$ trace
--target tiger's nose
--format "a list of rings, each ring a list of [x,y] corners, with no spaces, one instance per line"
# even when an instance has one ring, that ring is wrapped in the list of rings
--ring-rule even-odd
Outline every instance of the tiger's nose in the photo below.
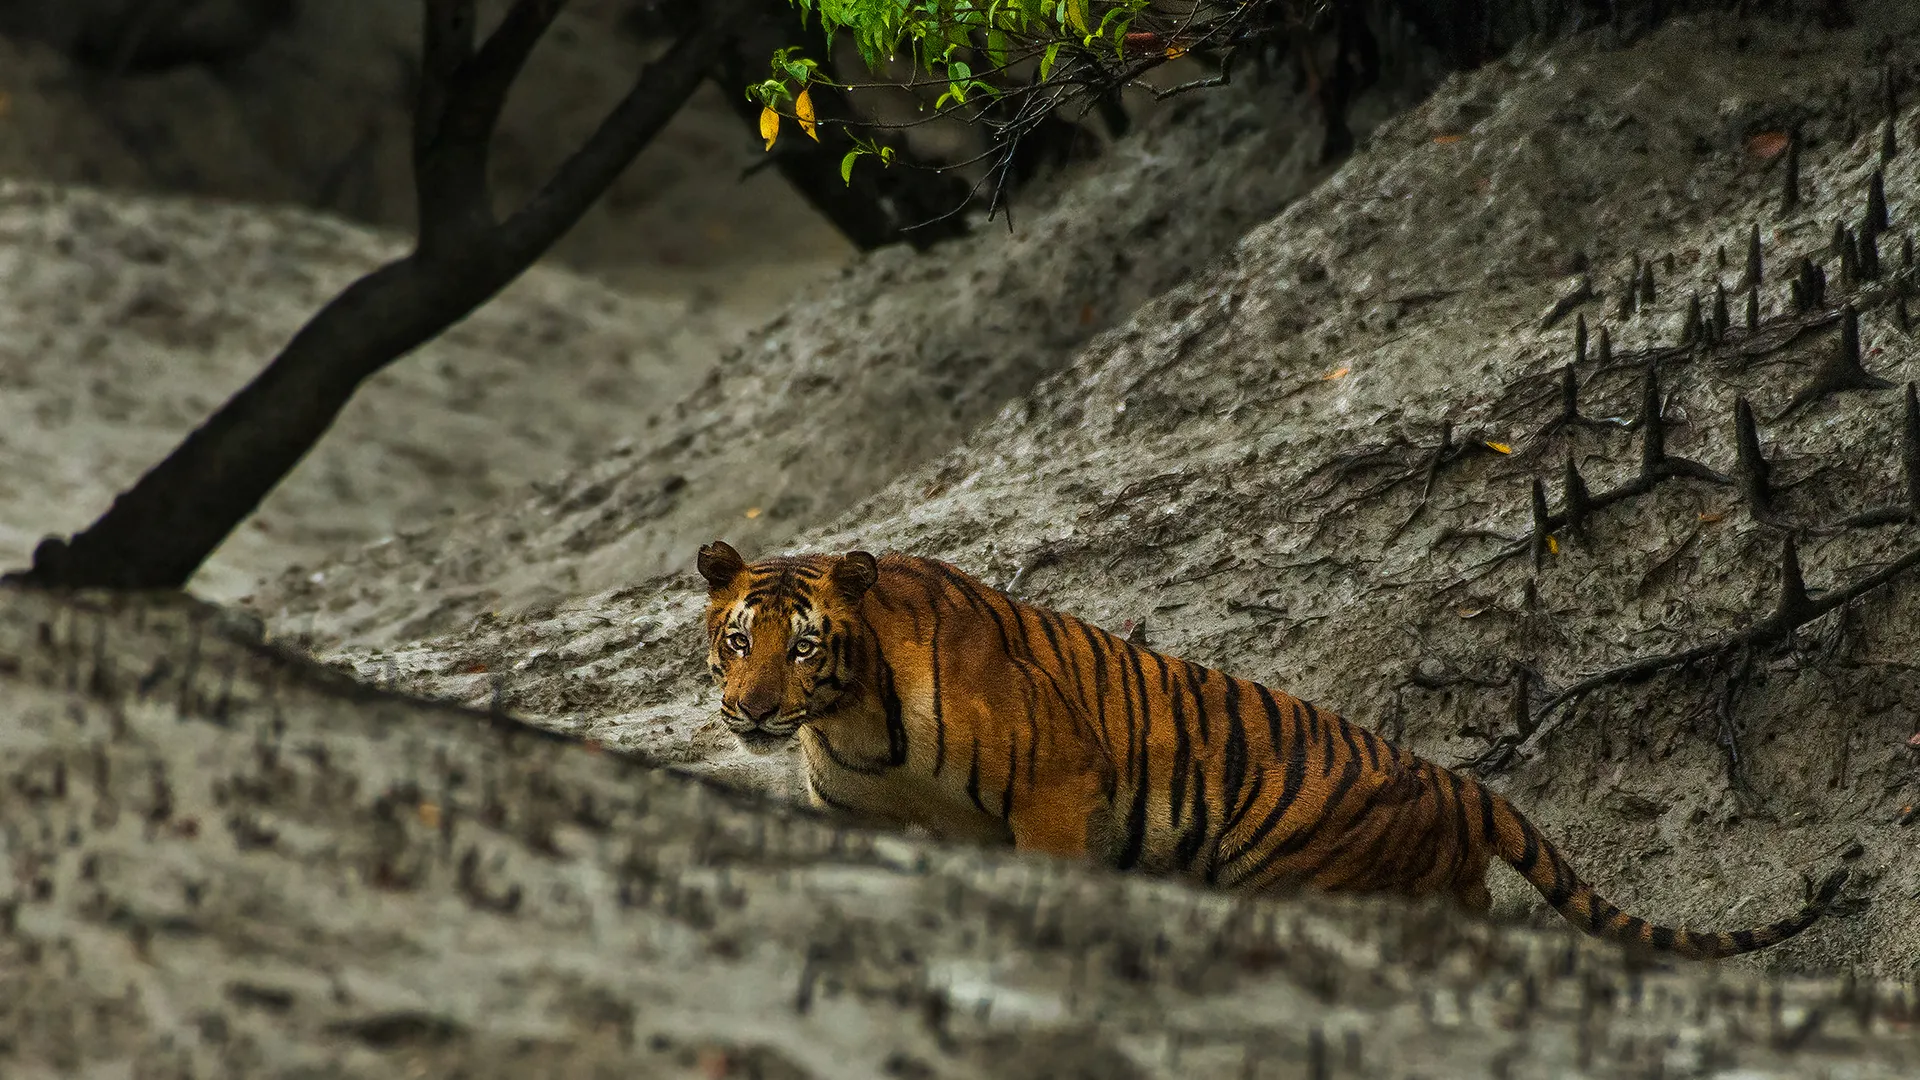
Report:
[[[741,701],[741,710],[747,719],[757,724],[762,724],[774,718],[780,707],[779,698],[771,696],[762,697],[750,696]]]

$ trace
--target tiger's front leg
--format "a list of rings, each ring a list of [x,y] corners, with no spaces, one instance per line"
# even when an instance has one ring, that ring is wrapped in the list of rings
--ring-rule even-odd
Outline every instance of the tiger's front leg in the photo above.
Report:
[[[1039,713],[1032,729],[1040,740],[1025,761],[1032,773],[1019,769],[1006,818],[1017,849],[1045,852],[1062,858],[1109,862],[1116,843],[1113,800],[1114,764],[1097,739],[1096,725],[1067,702],[1044,696],[1028,705]],[[1035,685],[1045,685],[1044,672],[1031,679]]]
[[[1050,778],[1048,783],[1037,785],[1032,793],[1021,791],[1007,819],[1017,849],[1038,851],[1069,859],[1085,859],[1111,816],[1111,806],[1101,779],[1092,771],[1081,771]]]

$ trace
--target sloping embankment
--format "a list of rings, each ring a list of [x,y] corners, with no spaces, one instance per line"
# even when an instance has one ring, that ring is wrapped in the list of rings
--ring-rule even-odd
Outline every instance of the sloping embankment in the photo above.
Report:
[[[1647,368],[1657,371],[1666,452],[1735,473],[1734,399],[1752,399],[1782,512],[1800,527],[1800,556],[1815,590],[1856,581],[1920,541],[1913,524],[1835,527],[1902,491],[1899,391],[1845,392],[1786,410],[1818,365],[1839,350],[1839,305],[1857,306],[1871,369],[1897,384],[1920,375],[1896,302],[1916,286],[1902,256],[1920,183],[1915,108],[1897,116],[1898,153],[1883,169],[1892,222],[1879,278],[1844,280],[1829,245],[1835,222],[1859,223],[1879,158],[1882,99],[1834,72],[1920,72],[1919,12],[1882,3],[1841,33],[1719,15],[1682,20],[1625,50],[1584,37],[1453,80],[1321,187],[1245,239],[1224,262],[1143,308],[948,454],[790,546],[895,548],[944,556],[1045,603],[1118,627],[1142,617],[1156,646],[1293,690],[1453,763],[1527,736],[1551,697],[1591,672],[1720,636],[1765,617],[1779,573],[1780,530],[1753,519],[1736,485],[1673,478],[1595,514],[1583,539],[1562,528],[1537,572],[1527,551],[1530,483],[1539,476],[1557,513],[1569,456],[1596,494],[1627,485],[1642,467],[1645,426],[1633,428]],[[1606,687],[1548,716],[1502,783],[1623,907],[1698,926],[1743,922],[1796,903],[1802,877],[1849,864],[1856,878],[1842,920],[1749,962],[1794,971],[1847,969],[1905,978],[1920,955],[1911,813],[1920,782],[1910,738],[1920,697],[1911,644],[1920,626],[1911,583],[1878,592],[1798,634],[1791,649],[1738,651],[1638,684]],[[714,720],[695,616],[700,597],[690,575],[653,578],[542,611],[486,615],[460,631],[398,649],[343,654],[363,675],[475,702],[500,701],[549,725],[777,791],[786,762],[743,755]],[[1587,425],[1555,425],[1577,317],[1590,325],[1589,353],[1575,368]],[[1791,128],[1802,133],[1800,201],[1782,210],[1783,158],[1752,137]],[[1731,294],[1725,339],[1678,345],[1693,296],[1711,316],[1717,285]],[[764,431],[766,461],[804,460],[827,422]],[[1796,311],[1788,287],[1800,258],[1826,265],[1831,283],[1822,307]],[[1741,312],[1746,239],[1758,224],[1765,254],[1755,331]],[[1653,266],[1654,298],[1624,309],[1622,283],[1638,261]],[[1586,275],[1594,288],[1561,319],[1546,319]],[[1431,469],[1447,423],[1456,449]],[[1512,892],[1507,910],[1538,904],[1529,892]],[[719,529],[752,551],[755,534]]]

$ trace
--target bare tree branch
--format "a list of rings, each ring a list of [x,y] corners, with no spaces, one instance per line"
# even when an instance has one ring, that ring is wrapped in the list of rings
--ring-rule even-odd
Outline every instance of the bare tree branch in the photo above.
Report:
[[[485,175],[486,147],[505,91],[564,0],[519,0],[476,55],[472,0],[425,0],[421,90],[416,118],[416,183],[421,204],[420,242],[415,251],[362,277],[319,311],[264,370],[114,503],[100,519],[70,539],[48,538],[35,550],[33,567],[8,578],[47,587],[179,588],[324,434],[362,382],[487,302],[569,229],[680,108],[730,39],[746,0],[718,0],[700,5],[701,19],[659,61],[646,67],[631,92],[543,189],[505,223],[493,224]]]
[[[462,107],[456,119],[458,130],[451,133],[484,146],[489,143],[509,92],[530,54],[565,5],[566,0],[517,0],[468,66],[462,77]]]
[[[666,54],[647,67],[636,84],[587,141],[521,209],[500,226],[499,255],[510,263],[530,261],[564,234],[666,124],[718,60],[723,47],[738,31],[738,22],[745,13],[747,0],[703,0],[701,23],[682,36]]]
[[[424,0],[420,81],[414,119],[413,160],[420,248],[429,251],[467,230],[491,224],[490,198],[485,183],[485,152],[461,156],[445,137],[448,116],[457,106],[461,70],[472,59],[476,20],[474,0]],[[476,172],[481,182],[477,191],[472,184]]]

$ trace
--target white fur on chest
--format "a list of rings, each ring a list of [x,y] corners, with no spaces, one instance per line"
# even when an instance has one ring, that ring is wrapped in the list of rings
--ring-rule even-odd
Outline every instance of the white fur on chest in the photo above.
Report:
[[[866,739],[858,745],[836,732],[832,736],[833,750],[843,760],[859,767],[852,770],[833,760],[820,733],[808,725],[799,731],[808,797],[819,807],[846,811],[873,822],[897,826],[919,826],[940,837],[991,843],[1012,843],[1007,824],[976,806],[966,789],[966,758],[956,763],[949,753],[937,778],[933,774],[934,752],[926,741],[933,733],[908,719],[908,761],[899,767],[877,767],[884,759]]]

